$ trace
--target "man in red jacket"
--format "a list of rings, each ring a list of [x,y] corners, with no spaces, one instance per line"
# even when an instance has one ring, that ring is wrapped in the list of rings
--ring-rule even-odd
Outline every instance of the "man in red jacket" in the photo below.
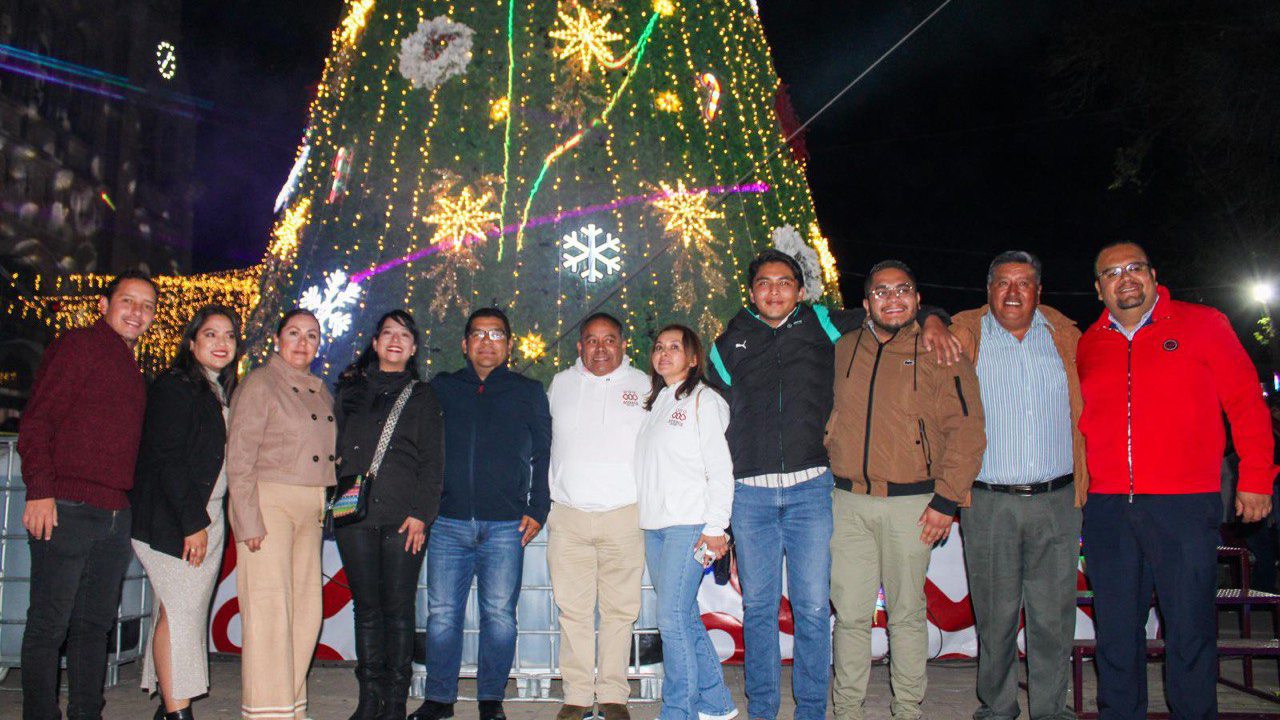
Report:
[[[28,532],[31,561],[30,601],[21,652],[24,720],[59,720],[58,693],[59,647],[67,641],[68,720],[101,718],[109,633],[114,625],[122,579],[131,558],[129,505],[126,493],[132,486],[145,408],[145,384],[132,350],[154,317],[158,289],[146,275],[132,270],[122,274],[105,287],[98,304],[102,317],[90,327],[67,331],[47,347],[23,415],[18,444],[27,499],[22,523]]]
[[[1272,436],[1256,372],[1225,316],[1210,307],[1171,300],[1143,249],[1133,242],[1105,246],[1095,261],[1095,288],[1106,309],[1080,340],[1077,356],[1084,406],[1079,426],[1084,436],[1091,485],[1082,518],[1086,571],[1095,595],[1099,718],[1145,718],[1147,706],[1144,627],[1153,588],[1157,594],[1166,647],[1166,698],[1175,718],[1216,718],[1216,634],[1215,611],[1216,551],[1222,514],[1219,470],[1225,446],[1224,410],[1241,460],[1235,511],[1247,523],[1268,515],[1276,469],[1272,462]]]

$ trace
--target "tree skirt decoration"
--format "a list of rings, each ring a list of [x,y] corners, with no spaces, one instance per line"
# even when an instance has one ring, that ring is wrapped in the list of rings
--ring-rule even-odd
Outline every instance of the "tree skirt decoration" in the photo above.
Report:
[[[465,73],[472,56],[473,30],[462,23],[454,22],[444,15],[422,21],[415,32],[405,38],[401,44],[399,66],[401,74],[417,88],[433,90],[449,78]]]

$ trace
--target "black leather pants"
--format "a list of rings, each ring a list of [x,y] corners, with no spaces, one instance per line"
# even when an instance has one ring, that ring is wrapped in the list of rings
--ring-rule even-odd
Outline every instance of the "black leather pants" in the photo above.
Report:
[[[335,536],[353,598],[357,660],[356,672],[363,696],[367,688],[381,697],[383,705],[404,707],[411,678],[411,666],[414,643],[415,603],[417,584],[425,552],[412,553],[405,550],[406,535],[398,533],[399,526],[366,526],[362,524],[336,529]]]

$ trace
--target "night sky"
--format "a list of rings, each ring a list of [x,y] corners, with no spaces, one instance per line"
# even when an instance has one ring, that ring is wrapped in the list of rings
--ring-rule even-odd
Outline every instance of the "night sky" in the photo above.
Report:
[[[1245,331],[1258,315],[1238,285],[1245,275],[1276,266],[1278,243],[1264,244],[1263,256],[1243,263],[1230,258],[1184,166],[1162,157],[1158,143],[1142,170],[1142,183],[1112,190],[1118,149],[1133,140],[1135,125],[1152,116],[1144,106],[1135,110],[1123,89],[1079,102],[1064,95],[1071,79],[1055,69],[1055,59],[1073,50],[1070,28],[1089,27],[1079,4],[1017,0],[954,0],[927,25],[814,123],[806,135],[809,177],[821,223],[840,262],[846,299],[860,296],[861,273],[879,258],[896,257],[915,267],[927,302],[955,310],[981,305],[989,257],[1004,249],[1030,249],[1045,260],[1044,299],[1084,323],[1096,318],[1100,306],[1092,292],[1091,260],[1100,243],[1128,237],[1146,242],[1164,281],[1184,298],[1216,304]],[[342,4],[335,0],[230,0],[218,3],[185,3],[184,55],[193,94],[212,100],[219,111],[201,125],[197,153],[196,271],[242,266],[258,262],[266,243],[274,199],[290,168]],[[760,0],[761,15],[778,70],[800,118],[806,119],[942,2],[912,0]],[[1266,4],[1224,1],[1238,17]]]

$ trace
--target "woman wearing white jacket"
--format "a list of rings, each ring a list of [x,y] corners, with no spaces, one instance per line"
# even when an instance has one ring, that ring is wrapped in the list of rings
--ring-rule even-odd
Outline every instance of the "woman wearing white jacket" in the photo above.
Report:
[[[730,521],[733,496],[732,463],[725,435],[729,417],[729,406],[717,393],[702,382],[704,359],[701,342],[693,329],[672,324],[658,333],[651,356],[652,388],[646,400],[647,415],[636,440],[636,463],[639,521],[645,535],[647,562],[658,600],[658,625],[662,640],[664,668],[663,703],[658,720],[729,720],[738,714],[724,680],[719,660],[701,619],[696,596],[705,567],[728,551],[725,531]]]

